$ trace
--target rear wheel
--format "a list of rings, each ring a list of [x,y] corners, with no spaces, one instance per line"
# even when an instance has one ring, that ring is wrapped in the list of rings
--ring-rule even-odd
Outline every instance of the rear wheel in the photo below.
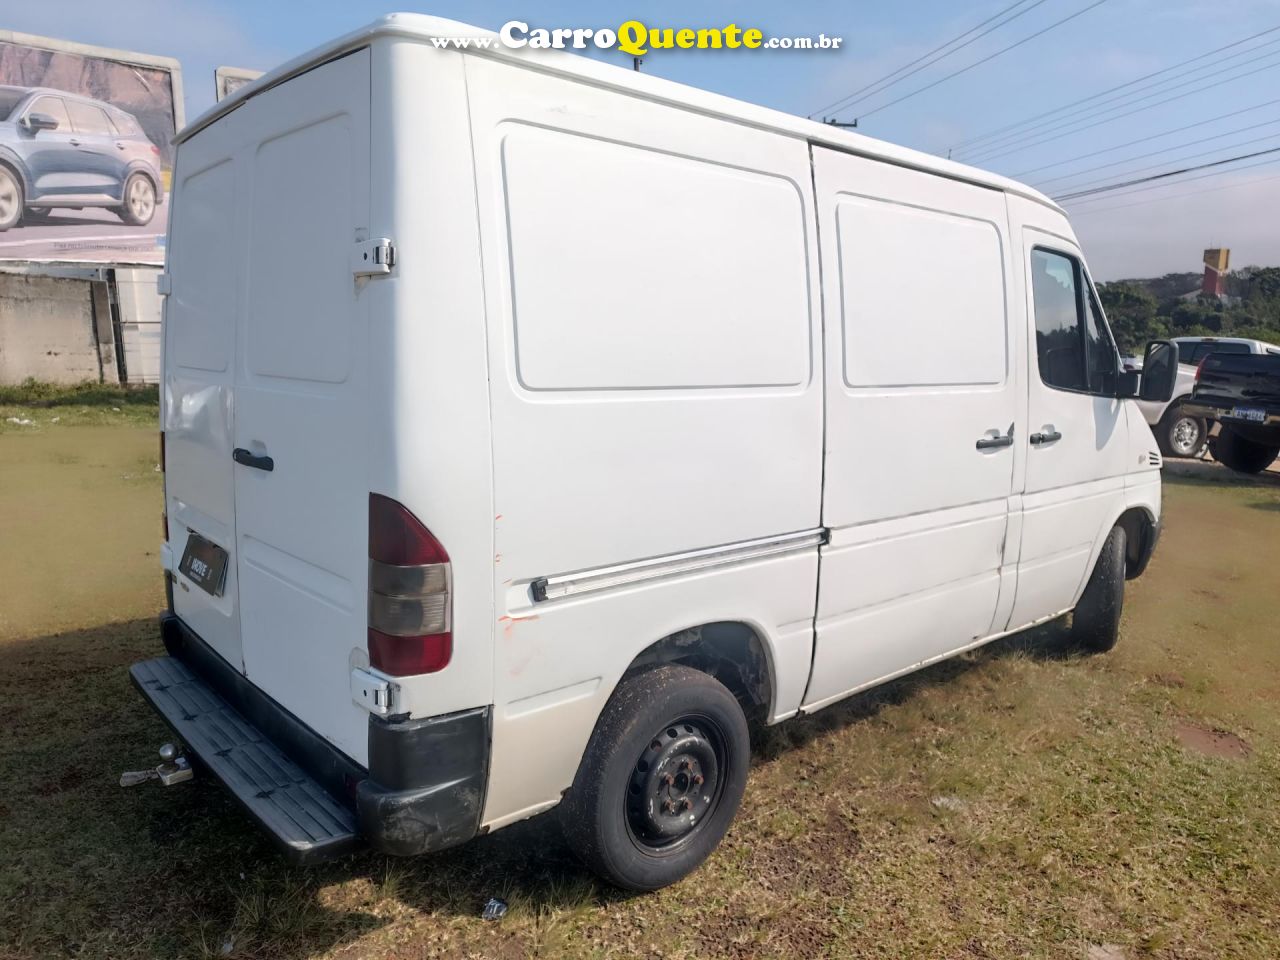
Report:
[[[136,226],[143,226],[150,222],[154,214],[156,206],[156,190],[150,179],[143,174],[135,173],[129,177],[125,184],[123,204],[115,210],[125,223]]]
[[[1243,437],[1230,426],[1223,423],[1213,448],[1214,458],[1233,470],[1244,473],[1256,474],[1266,469],[1280,453],[1280,447],[1260,444]]]
[[[1170,406],[1165,412],[1155,430],[1158,446],[1164,456],[1188,458],[1198,455],[1205,447],[1207,436],[1207,425],[1205,419],[1185,413],[1179,402]]]
[[[17,176],[9,168],[0,166],[0,231],[5,231],[17,226],[21,221],[23,210],[23,195],[22,186]]]
[[[1073,615],[1071,638],[1076,645],[1090,652],[1106,652],[1116,645],[1124,598],[1126,549],[1127,539],[1123,527],[1115,526],[1109,533],[1087,584]]]
[[[679,665],[664,665],[627,678],[618,685],[600,717],[570,791],[560,808],[565,837],[578,856],[603,878],[623,888],[645,892],[671,884],[698,867],[719,844],[737,810],[744,790],[749,762],[749,734],[742,708],[727,688],[705,673]]]

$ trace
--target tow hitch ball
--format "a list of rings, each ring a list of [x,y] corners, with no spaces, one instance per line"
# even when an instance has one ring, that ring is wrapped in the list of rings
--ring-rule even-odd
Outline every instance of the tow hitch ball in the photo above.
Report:
[[[192,780],[193,770],[187,758],[182,755],[181,748],[173,743],[165,743],[159,749],[159,755],[162,762],[154,768],[134,771],[125,771],[120,778],[120,787],[133,786],[157,778],[165,787]]]

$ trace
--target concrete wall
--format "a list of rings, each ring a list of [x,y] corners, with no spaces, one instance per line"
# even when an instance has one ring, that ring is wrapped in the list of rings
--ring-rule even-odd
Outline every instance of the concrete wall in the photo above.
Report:
[[[96,297],[94,288],[105,286],[94,281],[0,273],[0,383],[17,384],[28,378],[57,383],[76,383],[84,380],[118,382],[110,316],[106,308],[105,289]]]

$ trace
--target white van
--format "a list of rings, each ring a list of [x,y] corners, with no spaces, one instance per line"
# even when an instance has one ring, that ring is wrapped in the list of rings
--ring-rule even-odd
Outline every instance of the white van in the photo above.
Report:
[[[192,760],[219,779],[298,861],[340,854],[362,843],[399,855],[436,850],[562,805],[567,837],[589,865],[624,888],[655,889],[693,870],[716,846],[737,809],[749,768],[748,719],[774,724],[1011,632],[1075,611],[1074,634],[1086,648],[1114,643],[1125,581],[1143,570],[1160,531],[1160,454],[1134,403],[1139,376],[1124,374],[1065,215],[1033,189],[957,164],[563,52],[439,48],[432,39],[484,33],[446,20],[397,14],[286,65],[229,97],[179,134],[167,263],[163,385],[169,610],[161,622],[168,656],[133,666],[135,684],[178,734]],[[1146,358],[1143,395],[1168,398],[1176,349],[1157,343]]]

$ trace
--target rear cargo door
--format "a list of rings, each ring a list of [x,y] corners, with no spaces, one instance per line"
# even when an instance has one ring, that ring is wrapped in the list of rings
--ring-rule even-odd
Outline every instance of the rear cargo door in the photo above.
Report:
[[[367,752],[367,716],[350,701],[349,659],[354,648],[364,648],[367,623],[367,310],[351,269],[352,250],[369,229],[369,138],[370,56],[367,48],[320,67],[249,100],[232,114],[242,133],[237,172],[247,191],[241,287],[244,302],[237,333],[233,467],[243,663],[249,680],[362,764]]]
[[[178,199],[170,226],[170,253],[167,266],[172,289],[163,306],[163,421],[166,470],[165,483],[170,557],[166,564],[174,573],[174,611],[235,669],[243,670],[235,547],[235,514],[233,490],[232,430],[236,313],[237,238],[235,169],[228,142],[215,131],[205,131],[181,147],[173,192]],[[231,559],[223,563],[220,575],[202,585],[178,570],[183,556],[202,539]]]

